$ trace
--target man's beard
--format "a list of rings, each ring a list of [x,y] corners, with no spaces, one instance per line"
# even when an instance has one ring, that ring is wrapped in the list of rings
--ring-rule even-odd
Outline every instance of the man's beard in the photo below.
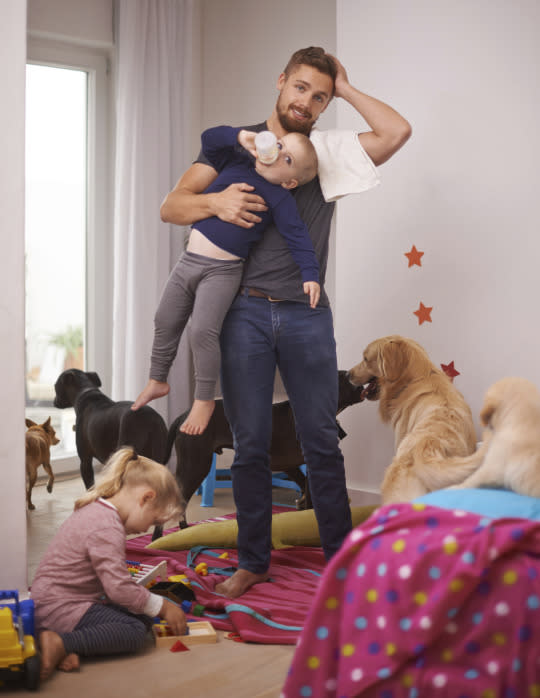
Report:
[[[276,110],[279,122],[283,129],[284,129],[288,132],[297,132],[305,135],[309,135],[313,126],[315,121],[310,113],[306,114],[308,120],[300,122],[289,115],[289,111],[290,107],[295,105],[288,104],[285,108],[281,105],[281,99],[278,99],[276,106]]]

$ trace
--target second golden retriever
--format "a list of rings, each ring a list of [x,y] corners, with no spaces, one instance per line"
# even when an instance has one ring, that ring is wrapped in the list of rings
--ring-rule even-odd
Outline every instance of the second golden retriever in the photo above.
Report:
[[[373,341],[365,348],[363,361],[349,371],[349,378],[354,385],[367,385],[365,392],[368,399],[379,400],[379,411],[382,421],[392,425],[395,438],[395,456],[385,473],[381,487],[382,500],[384,504],[411,500],[428,492],[450,486],[465,479],[476,465],[459,462],[462,458],[452,458],[467,456],[475,451],[476,437],[471,410],[462,395],[443,372],[432,363],[426,351],[416,341],[397,335],[391,335]]]
[[[540,393],[535,385],[523,378],[515,377],[507,377],[498,381],[489,388],[485,396],[480,418],[485,429],[481,448],[466,461],[476,469],[466,479],[453,487],[458,488],[495,487],[504,487],[524,495],[540,497]]]

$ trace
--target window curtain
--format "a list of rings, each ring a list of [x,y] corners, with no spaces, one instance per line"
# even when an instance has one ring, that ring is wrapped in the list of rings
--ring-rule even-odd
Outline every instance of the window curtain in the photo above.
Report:
[[[153,318],[162,290],[179,251],[183,248],[185,229],[161,223],[159,211],[161,202],[190,163],[190,99],[191,93],[193,0],[118,0],[115,6],[115,21],[117,54],[116,77],[116,137],[114,217],[114,270],[112,395],[115,400],[134,400],[147,382],[153,333]],[[152,404],[169,423],[191,403],[191,357],[184,346],[170,375],[171,393],[168,400],[160,399]]]

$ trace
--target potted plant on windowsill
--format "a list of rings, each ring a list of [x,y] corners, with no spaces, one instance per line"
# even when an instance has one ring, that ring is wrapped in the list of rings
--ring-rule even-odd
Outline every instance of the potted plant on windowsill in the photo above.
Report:
[[[75,368],[84,370],[83,326],[75,326],[70,325],[63,332],[57,333],[51,336],[50,342],[54,345],[65,349],[65,353],[64,370]]]

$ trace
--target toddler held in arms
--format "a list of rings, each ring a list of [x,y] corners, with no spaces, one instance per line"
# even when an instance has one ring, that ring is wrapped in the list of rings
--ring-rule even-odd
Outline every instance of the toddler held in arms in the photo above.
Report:
[[[224,318],[240,287],[244,262],[253,244],[260,240],[263,232],[272,220],[287,242],[291,254],[301,272],[304,293],[309,295],[310,307],[315,308],[320,298],[319,268],[314,249],[306,226],[300,217],[290,190],[313,179],[317,173],[317,155],[309,137],[298,133],[289,133],[277,141],[277,156],[276,160],[258,157],[255,145],[256,132],[221,125],[202,133],[202,150],[211,166],[199,165],[212,174],[212,183],[205,191],[208,209],[213,214],[194,223],[186,250],[177,263],[166,284],[155,317],[155,328],[149,381],[132,406],[135,411],[150,401],[168,394],[167,376],[176,354],[181,336],[191,315],[190,333],[195,371],[195,398],[191,410],[179,430],[194,435],[204,432],[214,410],[216,386],[220,364],[219,337]],[[219,209],[220,193],[231,187],[262,197],[266,205],[254,202],[255,220],[229,221],[233,216]]]
[[[137,652],[144,647],[155,615],[165,619],[175,634],[181,635],[186,633],[185,614],[179,606],[135,582],[126,567],[125,534],[145,533],[152,525],[163,524],[178,513],[180,494],[176,480],[166,466],[136,454],[132,448],[122,448],[110,457],[99,483],[75,502],[75,510],[62,525],[49,545],[38,567],[30,590],[35,606],[36,631],[41,652],[41,679],[47,679],[55,670],[72,671],[80,667],[80,657],[104,656]]]

